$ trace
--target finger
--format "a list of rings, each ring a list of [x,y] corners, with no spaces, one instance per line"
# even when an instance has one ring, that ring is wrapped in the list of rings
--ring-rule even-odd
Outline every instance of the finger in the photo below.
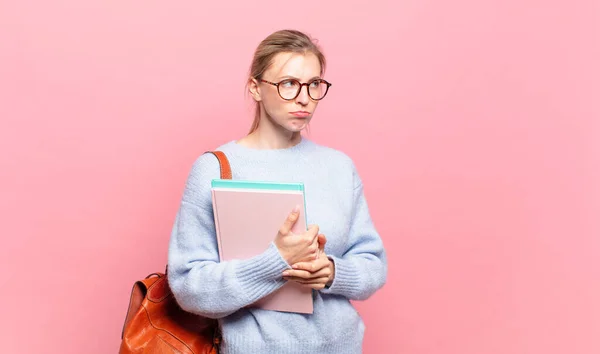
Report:
[[[290,213],[284,222],[279,231],[280,235],[285,235],[289,234],[294,225],[298,219],[299,215],[300,208],[297,204],[291,213]]]
[[[286,276],[282,278],[287,281],[293,281],[298,283],[309,282],[314,280],[312,279],[308,279],[301,277],[290,276]]]
[[[288,270],[282,273],[284,278],[305,279],[309,279],[313,278],[313,276],[310,272],[302,270]]]
[[[323,290],[325,288],[326,284],[320,283],[316,283],[318,284],[300,284],[300,286],[307,288],[313,289],[319,291],[319,290]]]
[[[308,252],[310,252],[306,255],[310,261],[318,259],[319,253],[318,234],[312,235],[310,231],[306,233],[305,234],[303,238],[303,239],[306,243],[308,247]],[[318,226],[314,226],[317,228],[318,230]]]
[[[329,280],[329,278],[327,277],[322,277],[314,279],[301,281],[302,284],[309,285],[315,285],[319,284],[326,285]]]
[[[330,279],[326,277],[322,277],[320,278],[309,280],[299,279],[295,280],[291,279],[289,280],[296,282],[296,283],[308,286],[317,286],[319,285],[323,287],[326,285],[329,280]]]
[[[315,263],[320,260],[314,260],[316,261],[306,262],[300,262],[292,265],[292,270],[287,270],[284,272],[291,272],[294,270],[299,271],[306,271],[312,273],[317,271],[317,270],[321,268],[314,264]]]
[[[316,248],[315,254],[313,259],[316,260],[320,257],[321,253],[321,247],[319,242],[319,238],[320,234],[313,239],[313,243],[311,245],[315,250]]]
[[[304,270],[288,270],[283,273],[283,278],[294,278],[308,280],[312,280],[324,277],[330,277],[330,270],[326,267],[322,268],[317,271],[312,273]]]
[[[323,276],[318,277],[314,278],[304,279],[306,278],[289,276],[287,277],[282,278],[289,281],[294,281],[303,284],[308,284],[321,282],[325,282],[329,281],[329,277]]]
[[[312,233],[307,233],[306,235],[306,239],[305,239],[310,246],[312,246],[317,250],[319,246],[318,241],[318,234],[314,235],[310,234]]]
[[[317,237],[317,236],[319,232],[319,226],[317,225],[309,225],[307,232],[307,234],[311,236],[311,239]]]
[[[311,273],[314,273],[328,266],[329,262],[330,261],[326,258],[318,258],[320,259],[310,262],[300,262],[292,265],[293,270],[300,270],[307,271]],[[287,270],[290,271],[292,270]]]

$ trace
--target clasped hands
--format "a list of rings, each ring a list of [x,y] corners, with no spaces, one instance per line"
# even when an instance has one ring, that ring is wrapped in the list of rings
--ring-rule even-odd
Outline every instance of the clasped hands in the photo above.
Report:
[[[319,233],[319,227],[315,225],[311,225],[306,232],[299,234],[292,233],[291,230],[298,218],[300,209],[296,208],[290,214],[281,227],[274,242],[283,258],[293,267],[283,272],[283,279],[296,282],[302,285],[316,290],[320,290],[328,286],[333,282],[335,271],[334,263],[325,254],[324,247],[327,241],[325,235]]]

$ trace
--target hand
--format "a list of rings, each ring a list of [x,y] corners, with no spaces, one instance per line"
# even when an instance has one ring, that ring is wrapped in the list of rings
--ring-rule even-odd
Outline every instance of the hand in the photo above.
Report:
[[[276,237],[274,242],[283,258],[284,258],[289,265],[301,262],[308,261],[317,259],[319,250],[318,237],[317,237],[319,229],[318,225],[310,225],[308,231],[301,234],[295,234],[291,232],[291,230],[298,219],[299,215],[299,209],[297,206],[289,215],[281,227]]]
[[[334,264],[327,256],[324,251],[324,247],[326,242],[326,237],[321,234],[318,236],[319,244],[319,257],[317,260],[306,262],[300,262],[292,265],[293,270],[287,270],[283,272],[283,278],[289,281],[293,281],[316,290],[320,290],[330,285],[333,281],[335,273],[335,268]]]

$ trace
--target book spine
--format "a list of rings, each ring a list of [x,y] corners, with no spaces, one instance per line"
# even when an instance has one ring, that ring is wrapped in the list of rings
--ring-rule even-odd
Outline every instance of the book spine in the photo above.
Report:
[[[220,262],[222,262],[224,258],[221,243],[219,220],[218,213],[216,192],[213,190],[211,191],[212,197],[212,202],[215,225],[217,243]]]

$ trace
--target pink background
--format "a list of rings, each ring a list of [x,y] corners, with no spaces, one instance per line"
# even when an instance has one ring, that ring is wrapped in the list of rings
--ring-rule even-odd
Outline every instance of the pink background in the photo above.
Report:
[[[132,281],[164,267],[169,236],[185,179],[194,159],[204,151],[245,134],[253,116],[243,88],[253,49],[261,39],[276,29],[294,27],[314,34],[323,45],[330,64],[326,77],[335,84],[314,117],[310,138],[352,155],[362,175],[372,215],[389,252],[389,283],[369,301],[356,303],[367,324],[365,353],[449,354],[600,353],[600,5],[599,1],[464,1],[336,1],[318,2],[244,1],[226,2],[182,1],[0,1],[0,209],[2,232],[2,310],[0,326],[3,353],[116,353]]]

